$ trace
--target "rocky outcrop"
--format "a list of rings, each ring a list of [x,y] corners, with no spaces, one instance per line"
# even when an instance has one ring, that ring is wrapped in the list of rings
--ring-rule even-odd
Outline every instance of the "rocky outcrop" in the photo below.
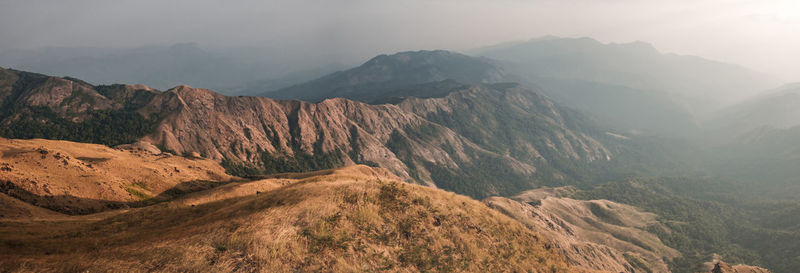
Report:
[[[705,271],[704,273],[772,273],[768,270],[760,267],[755,266],[743,265],[731,265],[720,260],[716,260],[711,262],[706,266],[710,267],[714,267],[709,271]]]

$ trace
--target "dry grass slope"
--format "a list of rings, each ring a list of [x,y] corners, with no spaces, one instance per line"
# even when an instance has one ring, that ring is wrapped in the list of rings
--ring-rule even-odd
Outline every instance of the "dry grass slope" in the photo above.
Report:
[[[468,197],[402,182],[384,170],[361,166],[350,167],[303,176],[280,176],[252,182],[238,182],[146,207],[99,215],[71,216],[68,220],[0,222],[0,271],[21,272],[352,272],[582,272],[569,266],[544,239],[521,224]]]
[[[101,145],[37,139],[29,140],[16,140],[0,138],[0,192],[34,205],[69,214],[85,214],[123,207],[127,204],[148,200],[168,199],[171,193],[185,188],[200,187],[210,183],[231,181],[232,177],[226,174],[224,169],[212,160],[164,155],[156,155],[143,151],[114,149]]]

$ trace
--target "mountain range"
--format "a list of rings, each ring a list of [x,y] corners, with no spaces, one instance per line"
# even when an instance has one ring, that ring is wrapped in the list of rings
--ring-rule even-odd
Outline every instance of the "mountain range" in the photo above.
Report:
[[[488,47],[472,51],[473,56],[441,50],[406,52],[377,56],[357,67],[332,73],[314,80],[261,94],[273,98],[318,101],[328,98],[341,97],[371,103],[387,102],[387,98],[410,96],[424,97],[437,92],[424,86],[429,83],[450,80],[465,84],[517,82],[546,95],[551,99],[563,105],[594,116],[606,127],[627,132],[686,137],[697,134],[699,123],[717,110],[779,84],[776,80],[762,74],[737,66],[695,57],[661,53],[648,44],[639,42],[627,44],[604,44],[589,38],[565,38],[548,37],[533,40]]]
[[[782,273],[797,265],[790,252],[798,224],[789,217],[797,209],[792,182],[796,128],[791,99],[797,86],[790,86],[723,108],[771,83],[769,77],[738,67],[692,57],[663,54],[646,44],[602,44],[590,39],[545,38],[478,50],[477,57],[443,50],[402,52],[374,57],[362,65],[256,96],[224,96],[211,90],[181,85],[165,90],[137,84],[96,85],[77,79],[0,68],[0,125],[1,147],[0,184],[3,220],[19,222],[2,228],[10,235],[0,245],[1,268],[16,271],[44,271],[57,265],[68,271],[99,268],[111,271],[164,271],[253,270],[266,267],[308,270],[468,271],[509,271],[534,268],[546,272],[700,272],[763,272],[762,268],[727,265],[716,256],[738,263],[763,265]],[[79,247],[57,244],[51,234],[65,238]],[[114,242],[100,251],[87,247],[100,241]],[[50,230],[38,220],[57,221],[60,229]],[[171,232],[172,237],[153,236],[153,231]],[[295,219],[277,225],[275,219]],[[752,164],[765,158],[767,166]],[[729,137],[713,138],[723,132]]]
[[[179,155],[193,152],[222,162],[239,175],[253,175],[265,172],[306,171],[360,163],[386,168],[402,178],[478,197],[498,194],[507,195],[546,183],[567,183],[572,165],[611,160],[615,153],[596,138],[610,139],[586,117],[558,106],[542,95],[516,84],[460,85],[432,98],[408,98],[396,104],[373,105],[339,98],[314,103],[275,100],[256,97],[226,97],[209,90],[180,86],[163,92],[143,86],[129,85],[94,86],[77,80],[3,69],[2,111],[5,137],[18,138],[44,137],[115,145],[139,141]],[[475,120],[485,121],[483,128],[472,126]]]
[[[662,92],[682,100],[696,112],[700,113],[735,102],[777,85],[778,81],[764,74],[739,66],[714,61],[698,57],[662,53],[650,44],[642,42],[604,44],[591,38],[563,38],[547,36],[527,41],[507,43],[476,50],[474,55],[483,56],[507,63],[510,70],[519,75],[560,80],[571,79],[622,86],[640,90]]]
[[[187,84],[213,89],[228,94],[255,94],[264,90],[272,90],[303,82],[310,78],[321,76],[344,67],[339,59],[328,56],[299,57],[286,53],[274,54],[267,48],[250,47],[238,48],[205,48],[196,43],[179,43],[170,45],[155,45],[125,48],[72,47],[51,47],[27,50],[8,50],[0,51],[0,66],[53,75],[73,77],[95,84],[113,84],[117,83],[142,84],[159,89],[167,89],[178,85]]]

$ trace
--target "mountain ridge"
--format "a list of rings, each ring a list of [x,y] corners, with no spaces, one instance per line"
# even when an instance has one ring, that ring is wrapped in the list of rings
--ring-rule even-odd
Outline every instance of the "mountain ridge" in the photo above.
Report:
[[[484,103],[480,116],[463,116],[457,112],[438,112],[435,123],[413,112],[415,104],[424,105],[437,99],[406,99],[398,104],[369,104],[340,98],[328,99],[315,103],[276,100],[259,97],[227,97],[208,90],[182,85],[163,92],[141,86],[130,85],[94,86],[64,78],[55,78],[21,72],[10,72],[29,81],[7,76],[3,83],[12,87],[0,122],[7,124],[4,136],[20,138],[41,137],[74,140],[115,145],[140,141],[148,142],[162,151],[180,155],[194,153],[223,162],[225,166],[241,175],[255,174],[265,169],[269,172],[304,171],[329,168],[359,163],[385,167],[401,177],[428,185],[434,185],[474,196],[507,195],[550,181],[563,180],[568,165],[549,165],[553,162],[609,160],[613,153],[588,132],[573,132],[591,128],[579,124],[588,122],[556,106],[545,97],[517,85],[460,85],[444,94],[472,93],[435,105],[462,108],[481,103],[480,97],[502,96],[507,99],[495,101],[500,105]],[[491,119],[498,125],[502,119],[515,120],[522,127],[539,128],[543,131],[530,137],[502,135],[498,132],[471,136],[470,126],[458,120]],[[528,150],[510,152],[515,146],[490,147],[487,140],[510,137]],[[40,100],[27,100],[37,89],[59,94]],[[493,111],[501,107],[509,110]],[[85,135],[73,135],[75,131]]]
[[[297,99],[315,101],[335,97],[343,97],[355,100],[367,101],[385,96],[395,89],[410,85],[440,81],[448,79],[470,84],[477,83],[489,83],[507,81],[507,74],[488,59],[476,58],[445,50],[402,51],[391,55],[382,54],[372,58],[361,65],[348,70],[339,71],[305,83],[270,92],[264,93],[263,96],[287,99]]]

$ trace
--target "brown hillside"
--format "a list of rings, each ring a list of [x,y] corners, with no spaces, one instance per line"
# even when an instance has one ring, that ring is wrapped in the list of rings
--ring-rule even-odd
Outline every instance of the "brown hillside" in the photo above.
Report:
[[[521,224],[467,197],[398,181],[386,171],[362,166],[354,166],[331,171],[296,177],[280,177],[245,183],[237,182],[176,200],[114,214],[106,214],[105,219],[95,220],[85,216],[73,216],[71,221],[33,222],[0,225],[3,236],[0,242],[0,271],[23,272],[110,272],[349,272],[378,271],[401,272],[440,271],[473,272],[585,272],[568,266],[564,260],[545,240]]]
[[[148,199],[168,199],[171,192],[207,187],[209,183],[229,181],[231,177],[213,160],[171,156],[166,154],[157,155],[137,150],[119,150],[100,145],[36,139],[32,140],[14,140],[0,138],[0,192],[34,205],[69,214],[86,214],[125,206]]]

